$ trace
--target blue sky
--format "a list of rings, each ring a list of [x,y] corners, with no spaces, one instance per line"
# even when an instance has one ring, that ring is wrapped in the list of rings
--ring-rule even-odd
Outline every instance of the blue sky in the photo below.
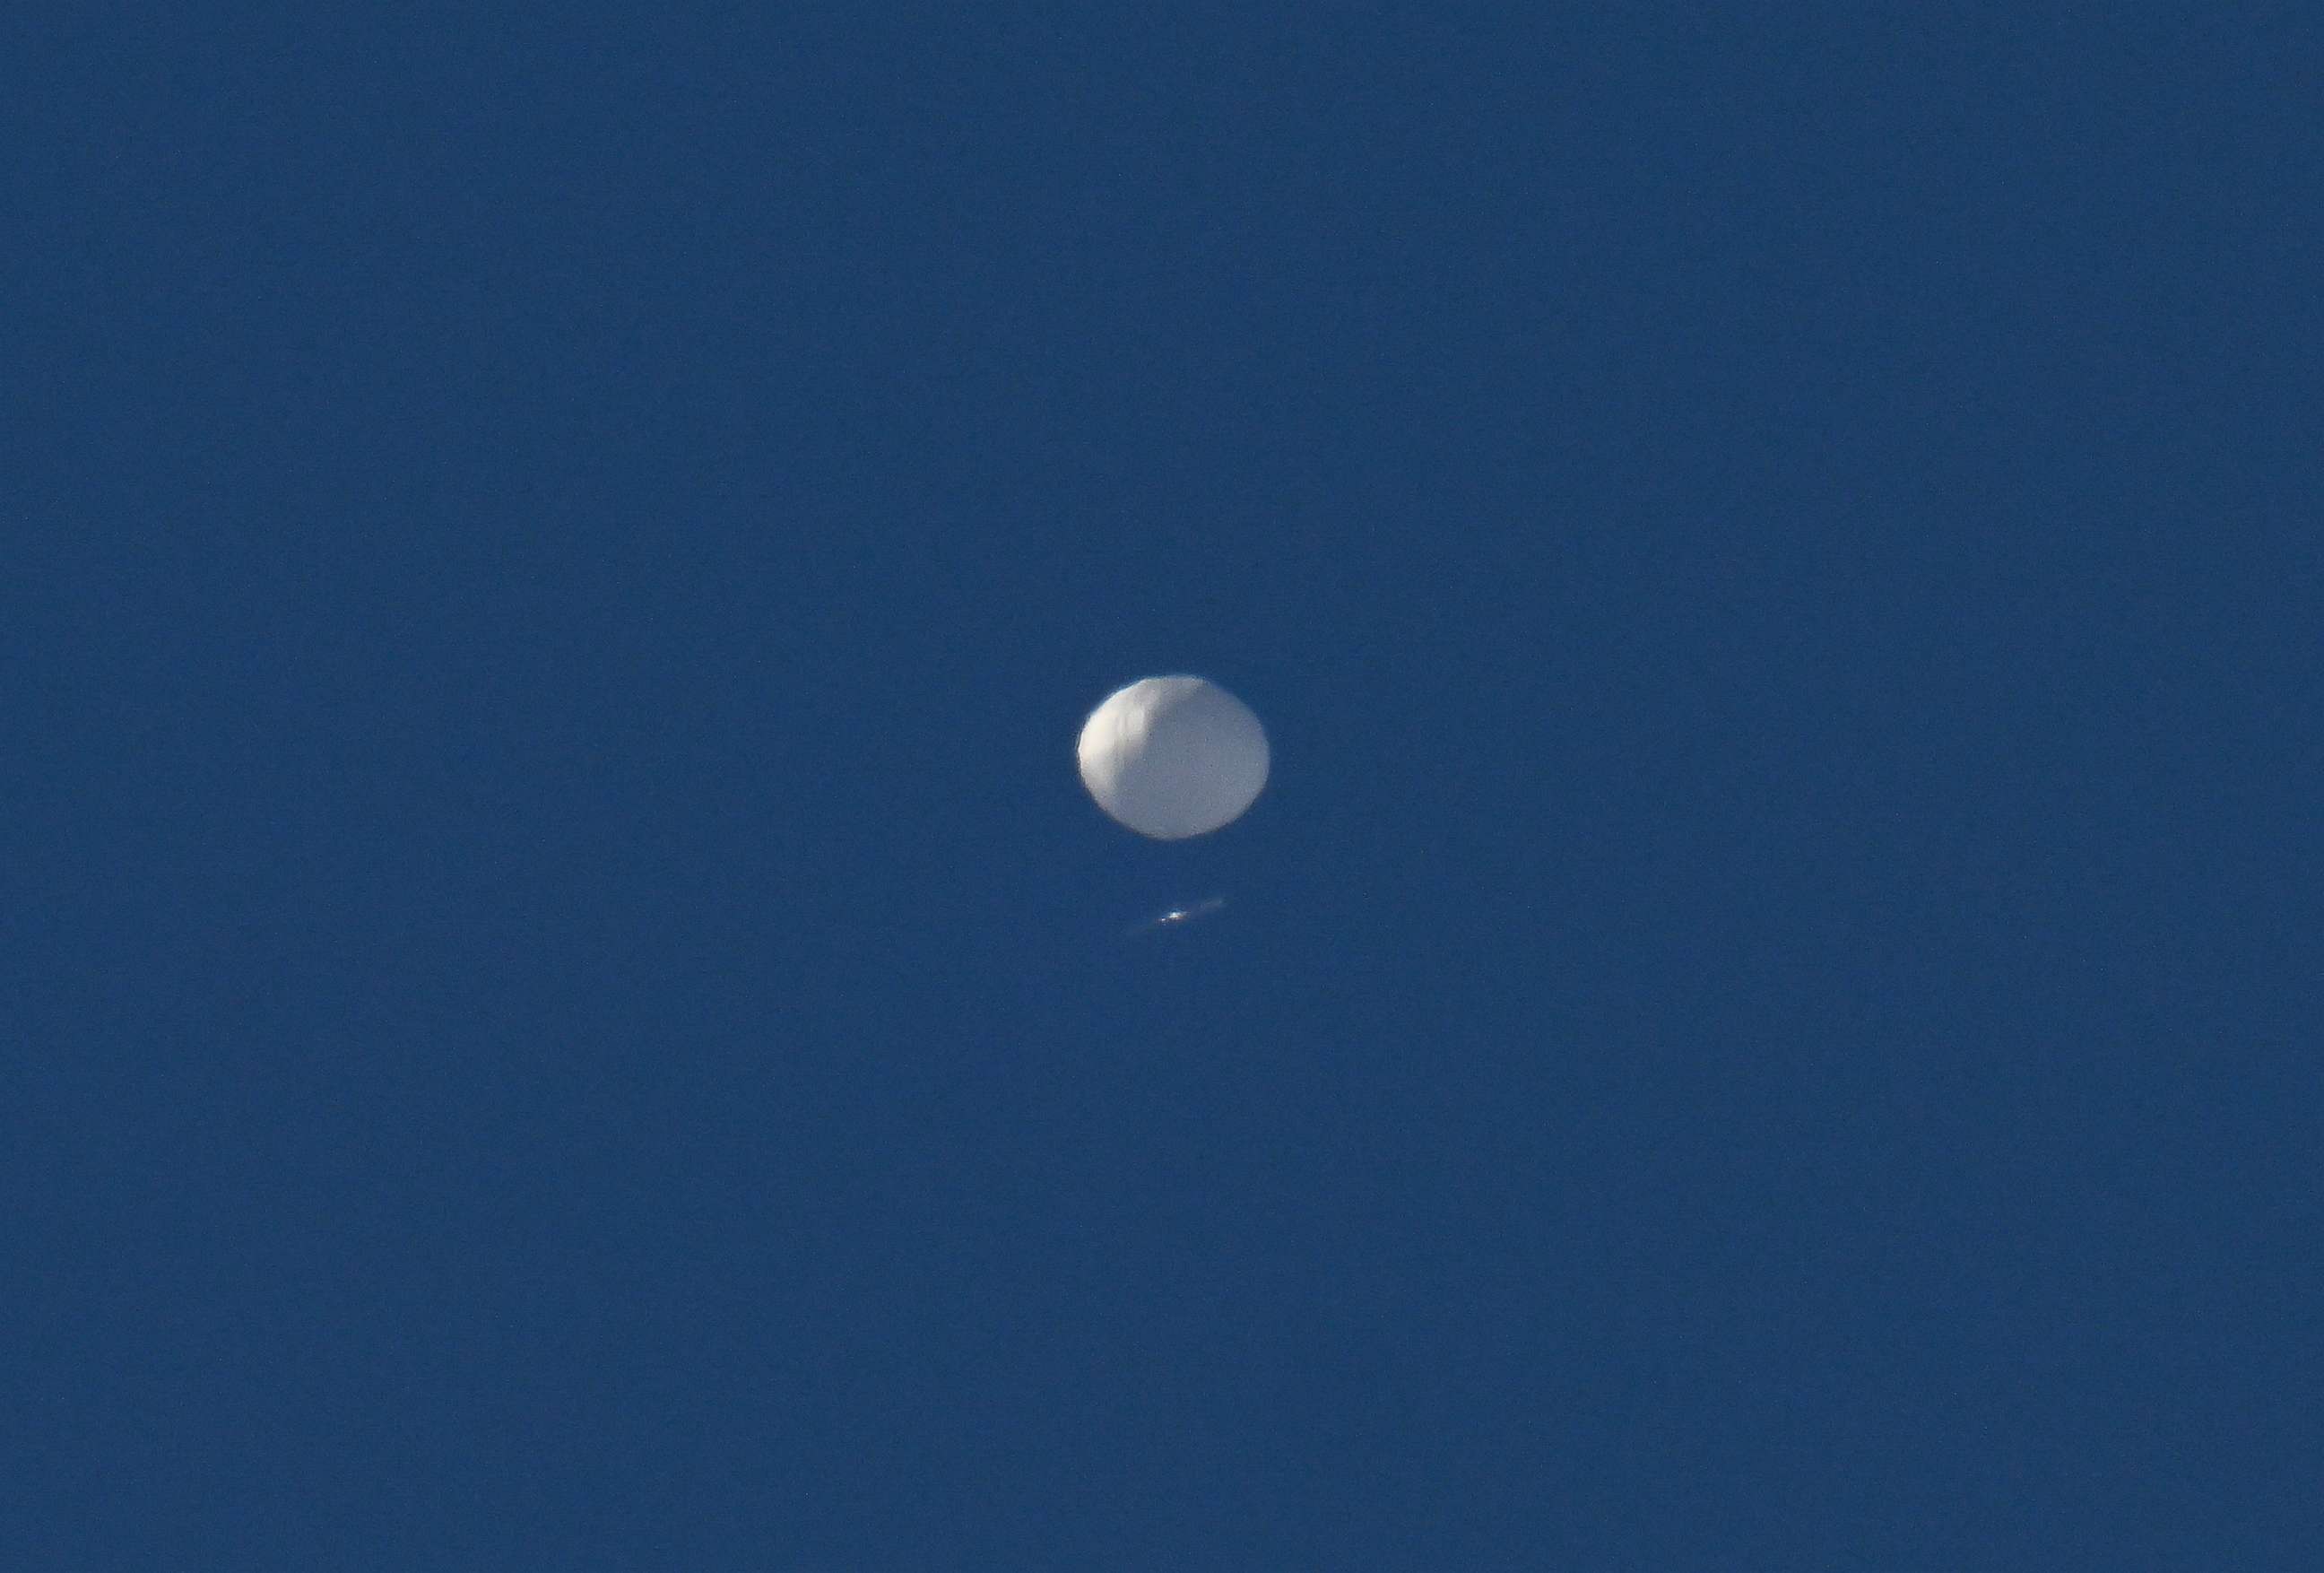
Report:
[[[2319,551],[2316,26],[2285,7],[1790,6],[1748,15],[1655,4],[1313,13],[1024,6],[313,15],[300,8],[15,31],[8,343],[5,910],[7,1562],[27,1568],[2306,1568],[2324,1549],[2318,1305]],[[1247,819],[1167,847],[1112,827],[1074,779],[1081,717],[1123,680],[1187,670],[1226,683],[1266,720],[1276,774]],[[1134,920],[1220,893],[1204,923],[1123,942]]]

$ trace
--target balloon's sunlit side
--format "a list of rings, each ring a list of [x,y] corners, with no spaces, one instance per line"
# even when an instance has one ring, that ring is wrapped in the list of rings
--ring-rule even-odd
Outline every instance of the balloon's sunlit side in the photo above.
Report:
[[[1268,776],[1270,754],[1267,737],[1256,716],[1233,695],[1204,680],[1188,675],[1143,679],[1111,694],[1090,715],[1079,736],[1078,757],[1081,776],[1091,795],[1110,816],[1134,831],[1157,839],[1178,839],[1214,831],[1240,817],[1259,795]]]

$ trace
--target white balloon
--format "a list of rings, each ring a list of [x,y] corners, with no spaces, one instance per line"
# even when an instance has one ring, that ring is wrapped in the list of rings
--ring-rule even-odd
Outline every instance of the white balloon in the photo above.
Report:
[[[1270,754],[1267,737],[1256,716],[1234,696],[1205,680],[1187,675],[1139,680],[1111,695],[1091,714],[1079,735],[1079,773],[1091,795],[1110,816],[1134,831],[1157,839],[1177,839],[1213,832],[1240,817],[1258,796],[1268,778]]]

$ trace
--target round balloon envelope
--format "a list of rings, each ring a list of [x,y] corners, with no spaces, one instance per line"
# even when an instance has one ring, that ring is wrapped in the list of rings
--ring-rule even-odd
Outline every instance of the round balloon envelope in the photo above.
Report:
[[[1091,714],[1079,735],[1078,757],[1081,777],[1093,799],[1111,817],[1132,830],[1157,839],[1178,839],[1214,831],[1240,817],[1258,796],[1269,774],[1269,746],[1258,717],[1234,696],[1208,680],[1190,675],[1141,679],[1111,694]]]

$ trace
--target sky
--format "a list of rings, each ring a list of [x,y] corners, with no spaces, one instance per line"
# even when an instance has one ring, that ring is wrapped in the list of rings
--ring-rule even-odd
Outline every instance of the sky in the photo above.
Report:
[[[2324,1565],[2319,607],[2324,138],[2314,112],[2319,23],[2291,5],[1277,7],[869,5],[229,10],[9,23],[0,661],[0,1562],[21,1568],[2301,1569]],[[1220,681],[1265,721],[1274,775],[1245,819],[1194,842],[1148,842],[1103,818],[1074,774],[1081,719],[1121,682],[1177,671]],[[1141,918],[1218,894],[1204,921],[1130,937]]]

